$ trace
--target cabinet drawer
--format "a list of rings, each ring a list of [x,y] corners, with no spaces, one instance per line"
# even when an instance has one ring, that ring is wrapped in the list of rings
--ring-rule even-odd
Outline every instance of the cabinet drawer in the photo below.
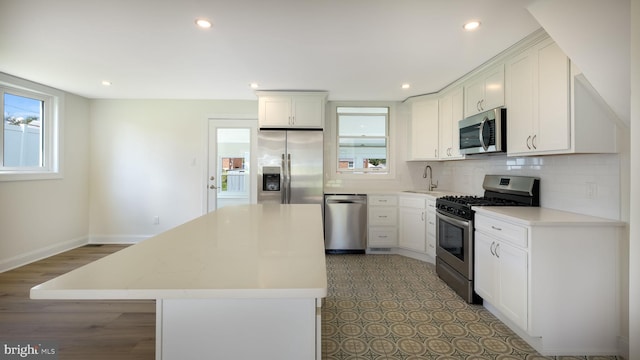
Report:
[[[423,209],[427,208],[426,207],[426,199],[422,197],[400,197],[399,200],[399,206],[404,207]]]
[[[393,247],[397,246],[397,231],[395,227],[370,227],[368,234],[368,243],[369,247]]]
[[[397,222],[397,212],[395,207],[369,207],[368,216],[368,225],[396,226]]]
[[[397,204],[397,197],[392,195],[368,195],[368,204],[371,206],[396,206]]]
[[[497,219],[477,214],[475,216],[475,229],[505,241],[519,247],[526,248],[528,247],[528,229],[525,227],[516,225],[503,221]]]

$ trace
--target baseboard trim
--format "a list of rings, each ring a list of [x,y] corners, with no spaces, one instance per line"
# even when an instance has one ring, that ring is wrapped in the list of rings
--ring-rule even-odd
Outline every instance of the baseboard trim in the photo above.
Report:
[[[8,271],[51,256],[67,251],[83,246],[89,243],[87,236],[86,236],[55,244],[36,250],[32,251],[4,260],[0,260],[0,273]]]
[[[154,235],[90,235],[88,243],[91,244],[136,244],[140,242],[153,236]]]

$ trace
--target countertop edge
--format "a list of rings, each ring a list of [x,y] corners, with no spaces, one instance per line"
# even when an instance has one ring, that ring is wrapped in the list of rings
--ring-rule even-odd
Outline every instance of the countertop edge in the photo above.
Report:
[[[477,213],[496,217],[522,225],[529,226],[573,226],[578,225],[586,227],[600,227],[604,226],[615,227],[622,227],[627,226],[625,222],[619,220],[603,218],[594,216],[554,209],[539,207],[507,207],[475,206],[471,208]],[[538,215],[534,218],[533,216],[525,217],[524,214],[506,214],[507,210],[523,212],[528,212],[532,215]],[[563,219],[551,220],[552,215],[567,216],[567,219]],[[540,219],[541,215],[546,216],[548,219]]]

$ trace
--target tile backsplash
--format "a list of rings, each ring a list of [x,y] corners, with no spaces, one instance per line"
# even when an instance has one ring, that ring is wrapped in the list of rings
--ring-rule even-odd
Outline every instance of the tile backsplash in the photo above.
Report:
[[[488,156],[484,155],[472,157],[468,160],[428,163],[432,166],[434,182],[438,180],[439,188],[464,193],[479,195],[484,193],[482,185],[485,174],[534,176],[540,178],[541,206],[612,219],[621,219],[620,190],[621,186],[620,171],[621,162],[619,154],[600,154],[566,155],[535,157],[509,157],[502,154]],[[424,188],[423,170],[426,162],[408,164],[414,188]]]

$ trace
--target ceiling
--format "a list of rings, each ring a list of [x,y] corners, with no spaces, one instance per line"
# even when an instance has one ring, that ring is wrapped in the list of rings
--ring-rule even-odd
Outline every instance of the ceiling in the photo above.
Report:
[[[257,99],[250,83],[258,83],[261,90],[327,90],[330,100],[403,100],[411,96],[438,91],[541,27],[526,9],[533,0],[167,0],[0,0],[0,71],[90,98],[231,99]],[[481,20],[482,26],[474,32],[465,32],[461,26],[470,19]],[[195,19],[200,17],[210,19],[214,26],[208,29],[196,28]],[[112,82],[112,86],[102,86],[103,79]],[[410,89],[401,89],[402,83],[410,83]]]

